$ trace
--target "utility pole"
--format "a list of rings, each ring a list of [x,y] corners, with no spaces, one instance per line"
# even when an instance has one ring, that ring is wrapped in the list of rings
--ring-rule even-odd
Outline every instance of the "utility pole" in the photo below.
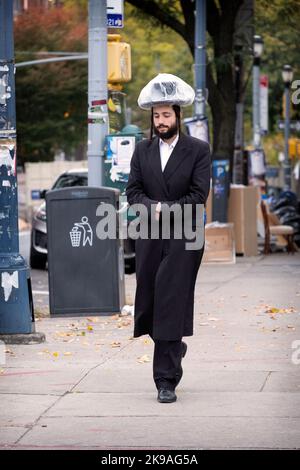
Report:
[[[196,0],[196,10],[195,33],[195,109],[195,115],[198,120],[205,119],[205,103],[206,99],[205,95],[206,85],[206,0]]]
[[[243,59],[241,47],[237,46],[236,45],[234,58],[235,72],[235,82],[236,114],[235,137],[234,156],[233,163],[234,161],[232,173],[233,175],[232,179],[234,184],[243,184],[244,180],[243,175],[243,163],[244,141],[243,115],[244,109],[242,93],[242,87],[243,79],[242,81],[243,69]]]
[[[108,134],[109,128],[107,101],[108,94],[107,89],[107,4],[106,0],[89,0],[89,36],[88,59],[88,149],[87,153],[88,157],[88,185],[100,187],[103,183],[102,178],[103,173],[104,147],[105,136]]]
[[[253,150],[250,154],[251,168],[251,179],[250,177],[251,184],[260,186],[263,192],[265,189],[265,157],[261,142],[260,104],[261,100],[260,93],[260,67],[264,44],[260,35],[254,35],[253,40],[253,52],[254,56],[253,61],[253,81],[252,85],[253,103]]]
[[[35,333],[30,275],[29,269],[24,259],[19,253],[18,210],[17,181],[16,146],[15,84],[14,79],[15,66],[14,61],[13,16],[13,0],[0,0],[0,339],[7,343],[28,343],[44,341],[45,337],[42,333]]]
[[[195,33],[195,110],[196,128],[201,126],[207,130],[201,134],[207,137],[201,137],[209,142],[209,138],[208,121],[205,115],[206,93],[206,0],[196,0]],[[227,222],[227,202],[229,191],[229,160],[217,155],[213,155],[212,168],[212,217],[214,221]]]
[[[259,149],[261,148],[261,142],[260,119],[260,68],[261,56],[263,49],[263,42],[260,36],[256,35],[254,38],[254,49],[253,72],[253,80],[252,84],[253,100],[253,142],[254,148]]]
[[[289,146],[290,124],[290,89],[293,78],[293,68],[289,65],[284,65],[282,71],[282,76],[284,83],[285,89],[285,93],[284,97],[285,101],[285,113],[284,120],[285,118],[284,135],[284,143],[285,141],[284,150],[284,160],[283,164],[284,172],[284,190],[286,191],[291,190],[291,164],[289,154]]]

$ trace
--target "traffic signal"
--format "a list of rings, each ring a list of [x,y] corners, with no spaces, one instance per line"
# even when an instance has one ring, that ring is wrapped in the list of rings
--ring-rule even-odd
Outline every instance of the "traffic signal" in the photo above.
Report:
[[[292,158],[300,158],[300,139],[294,138],[290,138],[289,141],[289,156]]]
[[[131,80],[131,51],[130,44],[121,41],[121,36],[118,34],[108,34],[108,83],[115,84],[127,82]]]

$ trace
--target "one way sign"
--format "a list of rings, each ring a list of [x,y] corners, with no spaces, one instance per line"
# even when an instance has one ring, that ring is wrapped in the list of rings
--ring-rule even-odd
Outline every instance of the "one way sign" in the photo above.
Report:
[[[107,0],[107,27],[112,28],[123,28],[124,26],[124,0]]]

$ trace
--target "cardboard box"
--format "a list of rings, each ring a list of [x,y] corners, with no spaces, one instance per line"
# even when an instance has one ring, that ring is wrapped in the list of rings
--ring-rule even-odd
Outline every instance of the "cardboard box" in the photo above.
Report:
[[[257,189],[255,186],[231,185],[228,206],[228,222],[234,224],[234,234],[236,249],[236,253],[248,256],[257,256],[258,252],[257,227]]]
[[[206,203],[206,215],[207,219],[206,220],[207,224],[212,222],[212,196],[213,192],[211,187],[209,193]]]
[[[205,225],[205,246],[203,258],[203,262],[208,264],[217,263],[234,264],[236,261],[235,254],[235,250],[234,231],[232,223],[224,224],[216,222]]]

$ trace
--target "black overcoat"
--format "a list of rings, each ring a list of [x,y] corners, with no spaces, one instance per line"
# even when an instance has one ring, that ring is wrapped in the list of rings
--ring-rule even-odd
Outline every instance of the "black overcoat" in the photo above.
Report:
[[[193,336],[194,289],[197,275],[205,247],[197,250],[185,250],[185,238],[165,240],[160,235],[159,239],[136,239],[136,271],[137,285],[135,298],[134,329],[134,338],[149,333],[154,339],[163,340],[178,340],[185,336]],[[209,192],[211,171],[211,161],[209,145],[205,142],[181,133],[178,141],[162,173],[159,148],[159,140],[156,136],[152,141],[147,139],[138,143],[131,160],[131,168],[126,193],[129,204],[144,204],[150,210],[152,205],[156,206],[157,202],[165,202],[169,205],[175,203],[182,204],[205,204]]]

